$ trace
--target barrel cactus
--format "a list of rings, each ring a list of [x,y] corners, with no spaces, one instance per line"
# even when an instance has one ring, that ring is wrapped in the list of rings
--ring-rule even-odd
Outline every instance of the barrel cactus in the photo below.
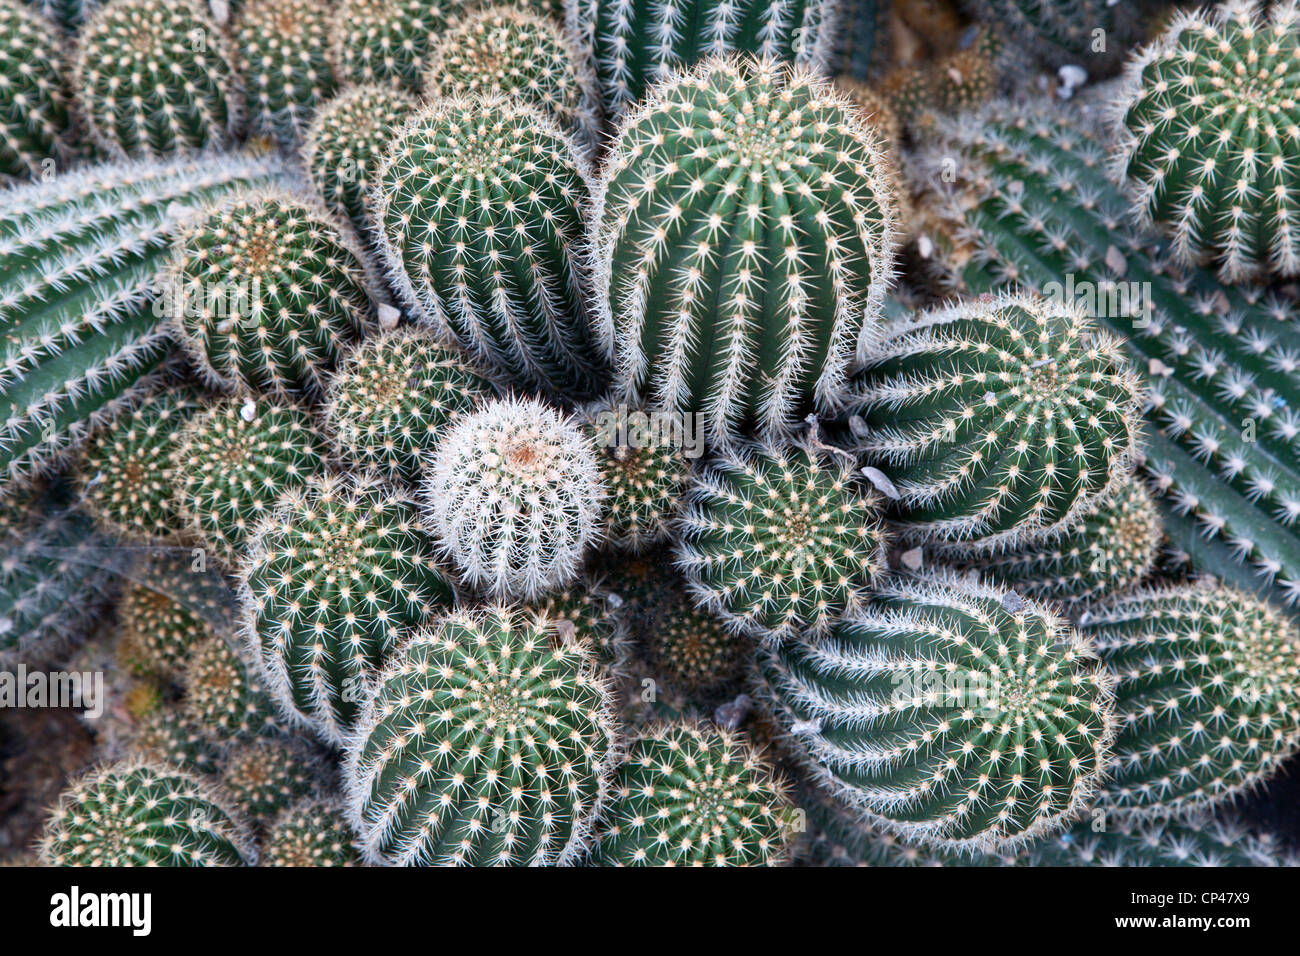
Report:
[[[271,701],[258,675],[222,636],[213,636],[194,645],[182,676],[184,693],[183,714],[202,733],[222,743],[274,734],[281,728]]]
[[[572,585],[549,592],[526,608],[527,612],[545,620],[543,626],[553,627],[562,638],[575,639],[589,645],[595,659],[608,674],[618,677],[626,673],[632,651],[632,642],[626,620],[600,580],[581,580]]]
[[[750,651],[749,642],[733,633],[716,615],[698,609],[683,590],[668,587],[662,600],[655,605],[651,613],[653,621],[649,628],[647,651],[650,658],[667,679],[692,693],[707,692],[738,677]]]
[[[344,81],[356,84],[378,83],[417,94],[421,91],[426,63],[432,46],[449,25],[456,20],[464,5],[463,0],[344,0],[336,7],[331,34],[334,38],[333,57]]]
[[[333,801],[319,798],[308,798],[282,813],[272,825],[265,842],[259,865],[274,867],[351,867],[360,865],[360,856],[352,844],[353,834],[343,818],[344,808]]]
[[[280,814],[320,789],[324,772],[317,757],[299,742],[261,738],[234,746],[222,762],[219,773],[223,788],[244,819],[263,830]]]
[[[165,705],[140,719],[133,729],[126,744],[128,751],[149,761],[169,765],[191,773],[210,774],[217,772],[220,753],[217,743],[180,709]]]
[[[195,645],[217,634],[200,609],[188,606],[183,599],[178,600],[166,583],[152,587],[132,581],[124,590],[117,609],[118,625],[119,657],[128,670],[140,676],[156,675],[167,679],[183,673]]]
[[[0,176],[21,180],[52,176],[73,161],[76,152],[71,132],[69,80],[60,38],[51,24],[17,0],[3,0],[0,4]]]

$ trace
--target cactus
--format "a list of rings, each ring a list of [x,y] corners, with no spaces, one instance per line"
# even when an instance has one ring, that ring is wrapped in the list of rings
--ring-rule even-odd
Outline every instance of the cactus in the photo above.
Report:
[[[341,745],[356,718],[365,688],[392,649],[400,645],[430,614],[454,602],[453,584],[437,562],[437,542],[423,527],[414,504],[369,480],[322,478],[288,494],[271,519],[262,525],[252,541],[250,558],[242,573],[247,635],[277,702],[290,718],[320,733],[327,741]]]
[[[846,74],[857,81],[867,81],[877,72],[882,59],[879,41],[886,32],[891,5],[890,0],[841,0],[839,16],[841,21],[831,63],[833,72]]]
[[[140,676],[173,677],[183,672],[195,645],[216,633],[201,611],[175,599],[168,589],[158,590],[132,581],[126,588],[118,604],[119,657],[129,671]]]
[[[181,231],[171,275],[174,319],[180,337],[205,377],[222,388],[242,388],[284,400],[321,398],[328,376],[348,342],[357,339],[374,318],[362,256],[349,237],[324,210],[287,192],[267,192],[228,199],[203,213]]]
[[[221,637],[211,637],[193,645],[183,676],[184,696],[183,713],[186,719],[202,733],[222,743],[271,735],[281,728],[275,717],[272,702],[261,682],[245,661],[240,658]]]
[[[6,330],[0,345],[0,494],[34,472],[50,470],[100,422],[114,414],[118,403],[137,392],[137,386],[164,363],[172,348],[151,305],[152,286],[166,256],[177,221],[188,205],[215,198],[235,188],[269,183],[280,174],[276,160],[208,157],[200,159],[98,166],[57,177],[52,181],[13,189],[0,197],[0,327]]]
[[[141,719],[131,733],[128,743],[129,751],[151,762],[166,764],[190,773],[209,774],[216,772],[220,754],[216,743],[179,709],[165,705]]]
[[[410,122],[398,138],[376,180],[371,211],[378,228],[381,251],[400,296],[413,313],[462,346],[496,374],[518,381],[532,390],[576,396],[596,394],[605,379],[605,347],[589,324],[581,245],[592,177],[585,161],[565,133],[533,107],[497,96],[479,99],[435,101]]]
[[[995,26],[1028,50],[1044,65],[1054,69],[1067,64],[1077,65],[1097,77],[1113,72],[1132,43],[1141,37],[1142,23],[1133,10],[1141,4],[1116,0],[964,0],[972,15],[990,26]]]
[[[189,525],[218,560],[232,567],[237,566],[258,523],[270,514],[281,495],[303,487],[310,477],[323,470],[325,451],[309,416],[297,408],[248,398],[218,401],[193,418],[180,436],[177,475],[181,483],[182,510]]]
[[[375,697],[368,702],[347,755],[345,778],[351,813],[363,855],[371,863],[495,865],[563,864],[573,862],[582,851],[611,772],[614,737],[609,691],[594,673],[590,647],[579,640],[561,641],[543,622],[499,606],[478,611],[452,613],[412,639],[385,672]]]
[[[585,60],[553,20],[513,5],[496,5],[477,11],[441,36],[427,60],[425,94],[431,99],[442,97],[464,98],[479,95],[500,95],[535,106],[581,139],[591,136],[596,124],[594,78],[590,74]]]
[[[625,617],[599,581],[584,580],[575,585],[549,593],[528,607],[529,612],[548,621],[560,634],[572,625],[571,638],[588,644],[597,662],[613,677],[624,676],[631,656],[631,638]]]
[[[964,120],[945,124],[935,162],[954,161],[960,181],[946,214],[956,241],[971,254],[958,275],[973,293],[1018,286],[1079,302],[1101,323],[1127,340],[1127,349],[1148,383],[1146,469],[1163,507],[1165,530],[1175,548],[1190,555],[1198,566],[1241,587],[1264,590],[1281,603],[1300,603],[1300,418],[1300,340],[1294,305],[1259,289],[1222,287],[1207,271],[1172,272],[1157,248],[1152,250],[1125,226],[1127,203],[1103,173],[1104,159],[1075,111],[1024,109],[999,102]]]
[[[312,795],[318,790],[322,771],[317,759],[298,741],[289,742],[262,738],[236,746],[223,760],[220,770],[220,779],[233,804],[250,823],[259,829],[265,828],[280,814],[304,798]]]
[[[616,120],[677,70],[688,69],[707,59],[734,54],[748,54],[775,61],[794,61],[817,73],[826,73],[833,53],[838,25],[838,4],[830,0],[797,0],[789,5],[768,0],[744,0],[724,4],[698,0],[671,5],[645,0],[565,0],[570,30],[580,39],[595,70],[607,120]]]
[[[792,816],[786,787],[742,736],[686,721],[646,728],[631,744],[626,758],[616,771],[609,804],[603,813],[594,858],[597,865],[642,866],[732,866],[779,865],[785,858]]]
[[[1300,858],[1271,834],[1254,831],[1234,814],[1222,816],[1197,815],[1185,820],[1167,819],[1119,819],[1108,822],[1104,830],[1095,830],[1095,820],[1088,819],[1050,840],[1043,841],[1022,853],[1017,865],[1039,866],[1162,867],[1237,867],[1300,866]]]
[[[90,772],[71,785],[60,797],[47,822],[39,847],[40,862],[47,866],[237,866],[253,864],[256,854],[250,835],[228,808],[228,799],[193,776],[165,766],[130,759]]]
[[[354,84],[377,83],[417,94],[421,92],[429,52],[448,26],[455,22],[465,5],[464,0],[344,0],[336,9],[331,34],[334,38],[333,59],[338,65],[341,79]]]
[[[239,11],[232,37],[239,67],[245,83],[245,104],[251,133],[272,137],[288,148],[300,143],[317,108],[336,92],[338,81],[330,55],[329,29],[333,15],[325,0],[251,0]]]
[[[1185,814],[1228,799],[1272,775],[1300,746],[1300,633],[1295,622],[1251,594],[1222,586],[1200,586],[1164,587],[1114,599],[1090,609],[1080,626],[1116,677],[1118,728],[1110,777],[1099,795],[1101,805],[1120,814]]]
[[[592,223],[598,304],[606,337],[615,341],[619,394],[631,403],[703,416],[706,442],[725,443],[747,426],[772,434],[791,428],[815,403],[832,405],[863,335],[872,335],[892,272],[895,235],[894,204],[880,140],[848,101],[812,74],[761,61],[712,61],[663,83],[623,125],[607,161]]]
[[[740,445],[717,456],[692,482],[687,508],[678,525],[677,565],[685,574],[697,604],[723,618],[733,629],[777,641],[803,631],[820,632],[856,607],[886,569],[886,534],[879,515],[879,497],[856,481],[849,463],[827,458],[807,442],[802,446]]]
[[[738,677],[746,656],[747,642],[729,631],[717,616],[695,608],[685,593],[673,588],[653,610],[653,621],[649,626],[648,648],[649,656],[672,682],[680,684],[689,692],[698,693],[710,691]]]
[[[1152,497],[1139,480],[1130,476],[1118,482],[1112,492],[1085,512],[1077,524],[1044,539],[1033,538],[1015,548],[978,557],[971,565],[1002,585],[1032,598],[1070,603],[1089,602],[1127,590],[1143,580],[1154,568],[1162,536],[1160,516]]]
[[[70,95],[61,38],[51,24],[16,0],[3,0],[0,4],[0,177],[31,179],[51,174],[72,162],[76,151],[70,128]]]
[[[986,549],[1014,544],[1018,539],[1070,527],[1126,474],[1135,449],[1143,391],[1117,340],[1099,330],[1079,306],[1030,295],[1002,295],[936,309],[916,321],[895,326],[886,333],[852,385],[851,407],[860,412],[868,428],[856,448],[888,477],[898,492],[895,510],[906,537],[932,537]]]
[[[764,684],[778,715],[806,750],[813,774],[875,825],[906,840],[945,850],[1001,852],[1061,829],[1083,806],[1101,780],[1114,730],[1111,681],[1088,644],[1048,607],[967,579],[935,576],[881,585],[870,604],[823,635],[764,647],[759,658]]]
[[[234,58],[225,34],[196,0],[111,0],[97,10],[79,34],[73,83],[80,108],[95,144],[117,157],[153,158],[205,148],[224,148],[235,144],[241,128],[243,95]]]
[[[496,596],[531,600],[574,579],[581,566],[587,546],[598,541],[606,491],[599,475],[595,449],[576,421],[536,399],[507,398],[490,401],[451,426],[435,450],[421,491],[434,533],[469,585],[484,588]]]
[[[429,331],[402,329],[365,340],[345,357],[329,386],[326,418],[328,430],[338,451],[361,470],[391,481],[418,482],[423,466],[449,425],[493,395],[492,383],[469,365],[459,352],[443,344]]]
[[[332,801],[309,798],[282,813],[271,826],[260,862],[261,866],[282,867],[351,867],[360,865],[360,856],[352,844],[353,836],[343,818],[343,807]]]
[[[92,13],[100,4],[100,0],[25,0],[26,6],[41,13],[48,20],[56,24],[67,34],[73,34],[87,21]]]
[[[1004,65],[1004,51],[1000,34],[987,29],[969,31],[958,48],[931,62],[920,65],[896,67],[880,79],[878,90],[890,107],[909,128],[922,131],[930,127],[936,113],[955,114],[974,109],[990,99],[996,91]]]
[[[1300,222],[1292,222],[1293,187],[1288,168],[1300,160],[1291,114],[1296,105],[1296,82],[1288,72],[1300,52],[1300,9],[1293,0],[1274,4],[1265,16],[1255,4],[1237,2],[1178,15],[1157,41],[1130,62],[1113,109],[1121,118],[1115,167],[1126,177],[1129,194],[1144,224],[1162,226],[1171,236],[1171,252],[1183,264],[1215,263],[1224,282],[1300,274]]]

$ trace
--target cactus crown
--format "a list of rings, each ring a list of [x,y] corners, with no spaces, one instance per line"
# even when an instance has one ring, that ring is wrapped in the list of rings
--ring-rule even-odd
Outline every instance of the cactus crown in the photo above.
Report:
[[[17,0],[3,0],[0,4],[0,99],[0,175],[23,179],[34,178],[71,160],[74,151],[69,138],[69,95],[66,89],[65,66],[60,39],[52,26]]]
[[[338,7],[331,33],[334,38],[333,57],[344,79],[354,84],[377,83],[417,93],[421,90],[425,65],[430,49],[463,9],[464,0],[345,0]]]
[[[196,643],[191,648],[189,660],[183,675],[185,717],[201,732],[223,742],[253,738],[279,730],[279,723],[274,716],[272,703],[259,678],[239,655],[232,650],[223,637],[217,636]]]
[[[308,798],[280,815],[271,828],[265,843],[261,865],[276,867],[352,867],[360,864],[360,856],[352,844],[353,835],[343,818],[344,808],[331,801]]]
[[[261,829],[300,800],[318,790],[323,772],[316,757],[300,742],[261,738],[236,745],[222,762],[220,779],[233,804],[241,810],[245,818]]]
[[[291,146],[300,141],[316,109],[331,96],[339,84],[329,54],[329,28],[332,15],[326,0],[247,0],[239,11],[233,37],[244,84],[251,132],[276,138],[280,143]]]
[[[194,644],[215,635],[213,629],[200,611],[175,598],[169,589],[158,590],[133,581],[125,590],[118,604],[119,641],[128,669],[140,675],[174,676],[184,671]]]

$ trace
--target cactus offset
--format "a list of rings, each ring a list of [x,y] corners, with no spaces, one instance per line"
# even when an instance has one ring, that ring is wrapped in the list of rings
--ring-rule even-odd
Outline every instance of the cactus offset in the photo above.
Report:
[[[337,6],[331,31],[334,40],[333,57],[344,81],[355,84],[376,83],[416,93],[422,92],[424,73],[431,49],[449,25],[455,22],[465,6],[464,0],[344,0]]]
[[[298,741],[285,741],[262,738],[238,745],[225,757],[220,768],[220,780],[232,803],[247,820],[259,829],[265,828],[280,814],[302,799],[319,791],[323,771],[317,758]]]
[[[223,743],[277,733],[281,725],[274,715],[272,702],[259,678],[239,655],[235,653],[222,637],[214,636],[193,645],[182,678],[184,690],[183,715],[200,732]]]

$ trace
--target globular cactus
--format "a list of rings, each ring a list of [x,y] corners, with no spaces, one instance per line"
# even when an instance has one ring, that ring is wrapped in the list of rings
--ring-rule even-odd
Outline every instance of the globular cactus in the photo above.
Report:
[[[632,654],[630,630],[617,600],[613,600],[599,580],[584,580],[573,585],[550,592],[530,605],[526,611],[549,622],[543,626],[554,627],[557,633],[588,644],[596,661],[612,676],[624,676]]]
[[[887,534],[880,518],[880,497],[853,474],[852,464],[805,445],[739,445],[719,454],[692,481],[686,510],[678,523],[677,565],[685,575],[697,604],[723,618],[733,628],[759,637],[779,640],[806,631],[819,632],[854,608],[886,571]]]
[[[185,226],[177,240],[176,257],[170,276],[174,326],[204,376],[223,388],[249,390],[285,400],[318,400],[342,351],[372,323],[375,311],[368,292],[363,254],[322,208],[288,192],[266,192],[232,198],[205,211]]]
[[[186,719],[202,733],[222,743],[272,735],[282,727],[275,714],[272,702],[259,677],[222,637],[215,636],[199,642],[192,647],[189,660],[182,676],[184,689],[183,712]]]
[[[61,38],[50,23],[17,0],[3,0],[0,4],[0,176],[22,180],[52,176],[73,161],[76,152],[70,128],[70,95]]]
[[[153,582],[153,587],[133,581],[127,585],[117,606],[119,658],[127,670],[140,676],[174,677],[183,672],[195,645],[212,637],[217,633],[201,609],[191,606],[166,582]]]
[[[358,469],[391,481],[418,482],[423,466],[449,425],[495,394],[492,383],[468,363],[462,353],[446,345],[428,330],[401,329],[366,339],[347,355],[329,384],[326,414],[327,428],[337,449]]]
[[[827,73],[833,55],[838,27],[838,4],[829,0],[796,0],[790,3],[756,0],[716,3],[709,0],[686,0],[672,5],[648,0],[565,0],[569,27],[584,45],[594,67],[607,120],[616,120],[676,71],[688,69],[705,60],[735,54],[747,54],[775,61],[793,61],[817,73]]]
[[[833,73],[842,73],[859,81],[867,81],[878,71],[880,64],[888,57],[882,53],[882,41],[888,28],[888,16],[891,11],[891,0],[842,0],[839,12],[838,37],[829,64]]]
[[[653,409],[701,415],[707,443],[724,443],[749,426],[771,434],[792,428],[814,406],[832,406],[863,336],[872,336],[892,273],[896,239],[895,208],[880,139],[846,99],[813,74],[765,62],[713,60],[665,82],[627,119],[612,146],[597,197],[592,236],[603,336],[614,341],[619,394],[631,404],[643,401]]]
[[[126,745],[129,751],[151,762],[165,764],[191,773],[210,774],[217,772],[220,751],[214,739],[207,734],[190,718],[178,708],[165,705],[140,719],[132,731]]]
[[[537,399],[509,398],[490,401],[452,425],[435,449],[421,490],[437,538],[468,584],[485,589],[496,596],[530,600],[575,578],[588,546],[598,542],[606,492],[599,473],[594,446],[577,421]]]
[[[200,779],[169,767],[133,759],[90,772],[62,793],[46,824],[39,848],[40,863],[47,866],[237,866],[253,864],[257,856],[250,834],[229,808],[229,800]]]
[[[195,416],[183,431],[177,456],[182,510],[192,530],[220,562],[232,567],[237,566],[258,523],[269,515],[281,496],[304,486],[310,477],[323,470],[326,451],[309,415],[296,407],[240,398],[217,402]]]
[[[1071,525],[1127,472],[1135,451],[1143,392],[1118,340],[1099,329],[1078,304],[1012,293],[935,309],[913,322],[896,324],[883,337],[852,384],[850,406],[861,414],[866,426],[855,447],[896,487],[894,510],[905,535],[991,548]]]
[[[457,21],[465,5],[464,0],[343,0],[336,9],[331,34],[334,39],[333,56],[343,81],[354,84],[382,84],[416,94],[421,93],[425,69],[430,50],[449,25]]]
[[[970,565],[998,583],[1028,597],[1069,603],[1090,602],[1125,591],[1144,579],[1153,568],[1158,558],[1162,535],[1161,517],[1151,496],[1139,479],[1129,476],[1118,482],[1113,490],[1086,511],[1075,525],[1045,538],[1033,538],[1013,548],[978,556]]]
[[[1135,11],[1143,4],[1116,0],[963,0],[964,4],[976,18],[1001,31],[1014,42],[1028,49],[1041,63],[1054,69],[1064,65],[1078,66],[1094,76],[1101,76],[1114,71],[1128,48],[1141,37],[1142,19]]]
[[[418,109],[418,101],[410,93],[375,84],[364,84],[347,89],[329,101],[318,111],[304,137],[302,159],[313,183],[329,208],[341,218],[348,218],[360,235],[369,236],[371,226],[366,209],[366,197],[395,134]]]
[[[345,788],[360,847],[367,861],[401,864],[524,865],[573,863],[583,851],[612,769],[614,730],[609,691],[595,670],[589,646],[578,640],[565,641],[538,619],[501,607],[450,614],[416,636],[393,661],[361,718],[345,764]]]
[[[331,9],[326,0],[251,0],[239,10],[232,35],[238,65],[244,81],[245,105],[251,134],[271,137],[289,148],[300,142],[316,110],[337,90],[338,81],[330,54]]]
[[[684,591],[673,587],[653,609],[652,618],[646,629],[648,633],[647,650],[650,658],[670,681],[693,693],[707,692],[738,677],[750,650],[749,642],[731,632],[717,615],[696,608]]]
[[[592,177],[586,161],[568,136],[535,108],[497,95],[482,98],[435,101],[410,122],[392,146],[370,198],[383,256],[398,293],[415,314],[461,345],[494,373],[534,390],[575,396],[596,394],[605,380],[607,347],[589,321],[582,245]]]
[[[1026,849],[1016,860],[1016,865],[1051,867],[1245,867],[1300,866],[1300,858],[1273,834],[1254,830],[1230,812],[1226,815],[1198,814],[1186,819],[1154,818],[1085,819],[1070,830]]]
[[[931,62],[920,65],[896,67],[879,80],[879,91],[891,109],[909,129],[929,131],[937,114],[958,114],[974,109],[990,99],[996,91],[1004,68],[1009,68],[1010,55],[1005,55],[1001,35],[988,29],[970,30],[957,48]]]
[[[595,84],[582,53],[575,49],[555,21],[514,5],[499,5],[479,10],[442,35],[432,50],[426,64],[426,95],[431,99],[442,97],[464,98],[479,95],[500,95],[536,106],[580,138],[589,137],[594,131]]]
[[[259,863],[263,866],[278,867],[351,867],[361,865],[360,856],[353,845],[353,835],[343,817],[344,808],[333,801],[317,798],[308,798],[282,813],[270,828]]]
[[[1060,829],[1080,811],[1100,783],[1114,730],[1112,682],[1086,641],[1048,607],[973,581],[937,575],[880,586],[870,605],[822,635],[765,646],[759,657],[764,686],[780,719],[806,751],[813,774],[876,826],[910,841],[953,851],[1004,851]]]
[[[259,829],[265,828],[280,814],[304,798],[312,795],[320,789],[324,772],[317,757],[298,741],[287,741],[262,738],[235,746],[222,762],[219,775],[224,790],[243,818]]]
[[[430,615],[454,602],[453,582],[439,565],[437,540],[425,530],[415,505],[372,481],[329,478],[313,481],[303,490],[289,493],[270,519],[261,525],[250,546],[250,557],[242,572],[247,637],[275,699],[286,714],[336,745],[343,742],[357,715],[366,690],[390,652],[406,640]]]
[[[1182,814],[1230,799],[1271,776],[1300,746],[1300,636],[1295,621],[1251,594],[1220,585],[1164,587],[1113,599],[1090,609],[1080,625],[1116,678],[1118,729],[1110,775],[1099,795],[1100,805],[1119,814],[1161,815]]]
[[[223,148],[235,144],[242,124],[242,93],[237,68],[225,33],[215,24],[205,6],[194,0],[110,0],[95,13],[78,35],[73,84],[81,113],[97,146],[115,156],[149,158],[207,148]]]
[[[592,860],[598,865],[639,866],[738,866],[777,865],[784,861],[794,818],[786,786],[741,735],[689,722],[677,722],[644,729],[630,745],[626,757],[617,770],[607,807],[602,811],[599,836]]]
[[[1270,5],[1267,16],[1253,3],[1236,2],[1178,15],[1160,38],[1131,61],[1113,109],[1120,118],[1116,167],[1127,178],[1129,193],[1144,224],[1161,226],[1172,236],[1172,253],[1184,263],[1215,263],[1224,282],[1300,274],[1300,214],[1289,169],[1300,160],[1300,143],[1292,117],[1300,88],[1291,69],[1300,52],[1300,7],[1292,0]]]
[[[54,180],[10,190],[0,198],[0,325],[6,332],[0,344],[0,493],[35,472],[51,469],[98,424],[113,415],[120,402],[139,393],[139,386],[163,364],[173,349],[154,308],[155,278],[168,255],[178,219],[194,204],[212,200],[235,189],[267,184],[279,176],[279,162],[272,159],[206,157],[192,160],[96,166],[58,176]]]
[[[90,437],[78,470],[83,504],[103,530],[129,542],[177,541],[184,536],[185,524],[179,512],[175,481],[175,454],[180,431],[200,406],[196,398],[185,390],[164,389],[147,396],[133,407],[122,408]]]

